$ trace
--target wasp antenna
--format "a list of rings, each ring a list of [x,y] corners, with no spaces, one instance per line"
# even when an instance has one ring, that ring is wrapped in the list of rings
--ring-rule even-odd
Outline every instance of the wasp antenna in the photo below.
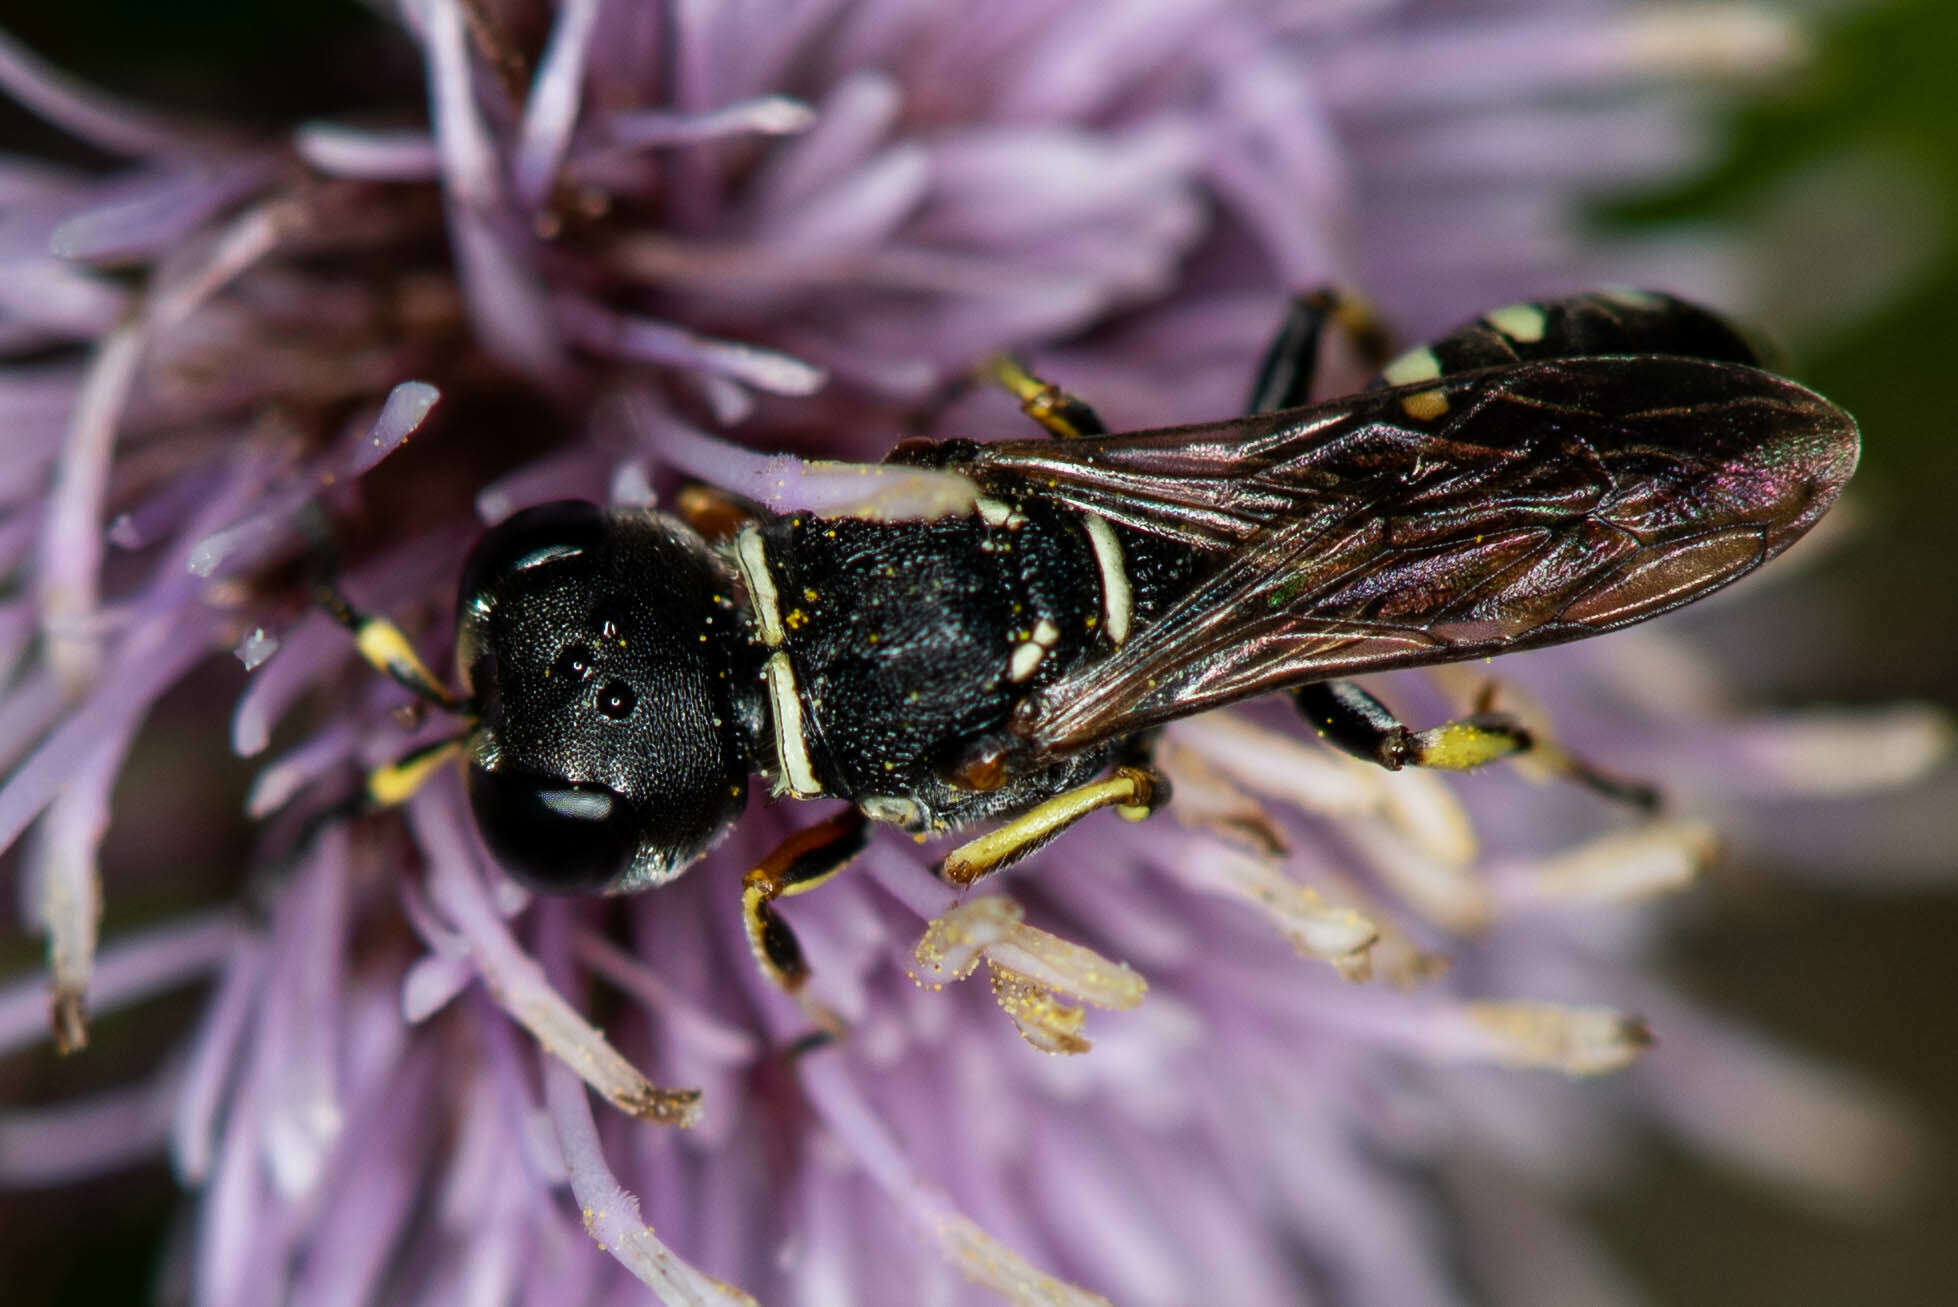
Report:
[[[407,636],[390,620],[360,612],[330,581],[320,580],[314,587],[315,602],[334,620],[353,635],[356,649],[368,664],[403,686],[425,703],[452,715],[469,716],[473,712],[468,701],[448,689],[420,658]]]
[[[447,688],[422,661],[406,635],[391,621],[364,613],[353,605],[338,587],[339,560],[338,547],[325,512],[317,501],[309,501],[298,514],[298,526],[308,539],[314,577],[312,588],[313,601],[333,620],[352,634],[358,651],[368,664],[391,678],[429,705],[456,716],[471,715],[470,703]]]

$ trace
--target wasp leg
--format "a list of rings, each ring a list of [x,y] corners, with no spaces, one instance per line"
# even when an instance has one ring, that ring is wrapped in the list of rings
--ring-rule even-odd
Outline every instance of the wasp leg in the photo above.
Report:
[[[1534,747],[1531,735],[1503,713],[1478,714],[1423,731],[1415,731],[1402,724],[1380,700],[1351,683],[1335,681],[1309,684],[1292,691],[1295,707],[1328,743],[1352,755],[1394,771],[1413,766],[1450,770],[1469,770]]]
[[[438,768],[459,755],[468,737],[466,733],[431,742],[391,762],[370,770],[365,777],[360,798],[361,806],[367,810],[384,809],[403,803],[415,793]]]
[[[1558,746],[1538,740],[1512,717],[1502,712],[1479,712],[1428,730],[1414,731],[1403,724],[1375,697],[1349,682],[1310,683],[1291,692],[1297,709],[1327,742],[1354,756],[1395,771],[1409,765],[1444,770],[1470,770],[1505,757],[1527,753],[1566,778],[1616,800],[1651,812],[1659,806],[1659,794],[1649,786],[1612,777],[1569,755]]]
[[[468,703],[443,686],[439,678],[422,662],[406,635],[388,619],[361,613],[327,580],[315,585],[315,600],[335,621],[352,633],[357,651],[370,666],[385,674],[425,702],[445,712],[457,715],[468,715]]]
[[[1366,302],[1328,285],[1294,297],[1278,333],[1267,350],[1253,383],[1246,412],[1254,415],[1309,404],[1324,331],[1329,322],[1342,332],[1355,348],[1369,372],[1378,371],[1394,353],[1391,333]]]
[[[861,811],[850,809],[814,826],[793,833],[743,877],[742,908],[745,928],[754,957],[765,976],[785,993],[798,997],[810,974],[799,943],[787,923],[770,906],[776,898],[803,893],[829,880],[862,850],[868,839],[868,823]],[[819,1025],[832,1033],[840,1032],[841,1021],[811,1001],[804,1004]]]
[[[1556,745],[1536,749],[1562,777],[1590,789],[1608,799],[1626,804],[1647,813],[1657,813],[1663,806],[1661,793],[1651,784],[1616,776],[1598,769],[1582,759],[1572,756]]]
[[[1055,437],[1065,439],[1106,434],[1108,427],[1087,403],[1058,386],[1034,375],[1018,360],[1006,355],[998,355],[985,366],[985,375],[1018,398],[1022,410]]]
[[[1144,765],[1119,765],[1110,777],[1067,790],[1014,817],[1001,826],[954,849],[936,869],[941,878],[963,888],[1029,854],[1091,812],[1113,805],[1126,820],[1142,820],[1165,804],[1170,796],[1169,782],[1162,774]]]
[[[1394,770],[1409,765],[1465,770],[1532,747],[1529,736],[1520,726],[1499,715],[1487,713],[1420,733],[1409,730],[1378,700],[1350,683],[1314,683],[1294,692],[1295,705],[1324,738],[1350,754]],[[1325,330],[1329,322],[1346,336],[1370,372],[1381,370],[1393,353],[1392,335],[1368,304],[1330,285],[1293,297],[1285,319],[1262,360],[1251,389],[1246,411],[1257,414],[1309,404]]]
[[[1663,806],[1660,792],[1650,784],[1613,775],[1568,752],[1556,741],[1539,734],[1533,740],[1529,753],[1531,759],[1561,779],[1584,786],[1608,799],[1626,804],[1648,813],[1655,813]],[[1473,699],[1476,714],[1492,713],[1500,691],[1500,682],[1487,679]]]

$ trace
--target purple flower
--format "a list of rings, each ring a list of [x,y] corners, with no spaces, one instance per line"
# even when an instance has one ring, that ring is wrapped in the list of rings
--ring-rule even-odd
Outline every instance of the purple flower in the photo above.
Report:
[[[115,105],[0,37],[0,86],[121,165],[104,173],[0,159],[0,417],[12,454],[0,476],[0,650],[15,671],[0,702],[0,828],[50,967],[0,993],[0,1048],[38,1038],[83,1044],[89,1015],[210,976],[203,1017],[175,1055],[135,1087],[0,1115],[0,1183],[71,1180],[167,1150],[197,1209],[167,1276],[198,1304],[617,1301],[858,1303],[1457,1303],[1469,1273],[1502,1301],[1621,1300],[1564,1200],[1609,1174],[1627,1121],[1648,1121],[1777,1180],[1851,1198],[1881,1194],[1899,1172],[1904,1127],[1876,1094],[1762,1044],[1670,991],[1647,965],[1665,921],[1646,901],[1688,884],[1722,835],[1795,856],[1767,813],[1912,781],[1943,754],[1947,728],[1927,711],[1751,716],[1685,638],[1719,612],[1559,652],[1388,682],[1408,715],[1436,720],[1489,693],[1554,746],[1668,785],[1677,816],[1636,824],[1521,764],[1458,781],[1371,769],[1322,749],[1258,705],[1172,726],[1163,748],[1177,803],[1143,827],[1098,819],[961,902],[908,841],[881,836],[845,878],[786,907],[847,1041],[799,1054],[808,1018],[758,976],[738,923],[739,874],[810,810],[756,803],[731,839],[676,885],[627,900],[532,900],[488,860],[446,773],[394,815],[318,823],[369,768],[439,736],[310,603],[302,578],[324,535],[342,547],[347,592],[442,646],[455,571],[482,523],[566,494],[642,503],[696,477],[779,507],[918,506],[943,486],[825,461],[875,458],[922,420],[941,433],[1022,429],[1009,400],[950,387],[991,352],[1018,348],[1124,426],[1229,414],[1290,290],[1352,284],[1415,334],[1503,301],[1611,282],[1664,284],[1730,304],[1747,296],[1718,242],[1602,243],[1579,234],[1587,197],[1676,175],[1707,147],[1684,82],[1787,67],[1802,51],[1794,28],[1763,9],[1336,3],[679,5],[403,0],[395,17],[427,67],[428,123],[392,128],[319,123],[259,141]],[[248,803],[267,831],[253,914],[218,905],[96,945],[112,787],[157,700],[227,647],[251,670],[229,718],[234,749],[265,761]],[[164,852],[187,819],[123,801]]]

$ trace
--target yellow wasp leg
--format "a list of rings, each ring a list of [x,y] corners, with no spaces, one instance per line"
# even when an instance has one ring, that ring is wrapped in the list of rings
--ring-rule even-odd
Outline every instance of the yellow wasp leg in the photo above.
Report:
[[[1066,439],[1107,433],[1106,426],[1090,406],[1067,391],[1034,375],[1018,360],[1004,354],[993,357],[983,368],[984,375],[1010,392],[1019,400],[1022,411],[1056,437]]]
[[[1649,811],[1658,808],[1659,796],[1651,787],[1606,775],[1552,744],[1541,742],[1511,716],[1500,712],[1482,712],[1426,730],[1414,731],[1402,724],[1383,703],[1357,686],[1346,682],[1322,682],[1301,687],[1292,693],[1297,710],[1325,741],[1352,755],[1394,771],[1406,766],[1458,771],[1472,770],[1511,755],[1530,753],[1570,779],[1615,799]]]
[[[1501,713],[1480,714],[1419,732],[1404,726],[1380,700],[1350,682],[1316,682],[1293,691],[1294,706],[1324,740],[1352,755],[1395,771],[1407,765],[1447,770],[1470,770],[1533,747],[1529,732]]]
[[[1427,730],[1409,732],[1410,752],[1409,762],[1413,765],[1444,770],[1472,770],[1507,756],[1532,749],[1534,745],[1530,736],[1520,726],[1493,715],[1455,720]]]
[[[1170,794],[1167,781],[1156,772],[1137,766],[1120,766],[1109,778],[1089,783],[1061,793],[1016,816],[999,827],[954,849],[939,867],[939,875],[948,882],[964,887],[1030,853],[1071,825],[1096,810],[1113,805],[1124,819],[1141,820],[1166,803]]]
[[[792,929],[769,907],[776,898],[807,892],[830,879],[861,851],[868,839],[866,819],[859,810],[850,809],[814,826],[793,833],[744,876],[742,902],[744,924],[753,954],[764,975],[784,992],[795,996],[806,983],[810,972]]]

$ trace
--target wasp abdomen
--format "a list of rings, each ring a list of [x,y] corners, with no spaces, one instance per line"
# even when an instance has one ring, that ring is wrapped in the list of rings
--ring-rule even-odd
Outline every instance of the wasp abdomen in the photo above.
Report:
[[[1554,359],[1632,355],[1665,355],[1759,367],[1772,366],[1764,347],[1724,317],[1710,310],[1656,291],[1619,289],[1549,301],[1518,302],[1494,309],[1434,340],[1404,352],[1385,365],[1375,385],[1404,385],[1479,370]]]

